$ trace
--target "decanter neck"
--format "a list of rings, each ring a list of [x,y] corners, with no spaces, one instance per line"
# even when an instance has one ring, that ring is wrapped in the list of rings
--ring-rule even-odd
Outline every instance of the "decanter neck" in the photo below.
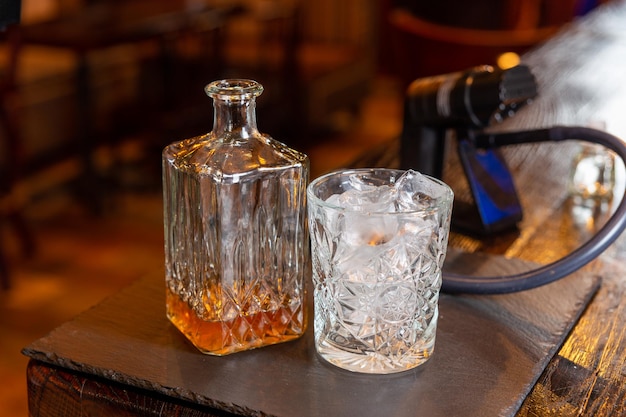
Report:
[[[211,83],[205,89],[206,93],[214,99],[214,114],[213,135],[217,137],[227,138],[247,138],[258,133],[256,118],[256,97],[262,93],[263,87],[258,83],[251,80],[229,79]]]
[[[255,110],[256,106],[255,99],[254,98],[247,100],[242,100],[239,102],[216,100],[214,102],[214,114],[213,133],[219,137],[236,134],[242,138],[246,138],[257,133],[256,111]]]

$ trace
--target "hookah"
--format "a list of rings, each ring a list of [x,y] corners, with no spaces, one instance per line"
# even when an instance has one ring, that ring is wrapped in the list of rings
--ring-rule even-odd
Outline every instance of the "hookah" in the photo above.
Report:
[[[514,115],[517,110],[532,101],[538,90],[534,76],[527,66],[521,65],[505,70],[487,66],[480,66],[461,72],[413,80],[407,91],[405,98],[403,129],[401,136],[401,168],[411,169],[442,179],[447,135],[452,132],[456,138],[459,158],[468,181],[474,201],[473,207],[463,207],[462,216],[453,216],[452,222],[457,228],[477,234],[488,235],[514,228],[522,217],[522,211],[511,174],[500,151],[500,147],[529,143],[556,142],[574,139],[601,145],[613,151],[626,163],[626,146],[622,140],[608,133],[591,128],[572,126],[557,126],[539,129],[499,133],[488,133],[483,129]],[[529,271],[505,276],[475,276],[447,273],[443,274],[442,291],[450,293],[481,294],[503,294],[531,289],[559,280],[583,267],[598,256],[617,239],[626,227],[626,198],[622,198],[613,214],[599,231],[584,244],[561,259]]]

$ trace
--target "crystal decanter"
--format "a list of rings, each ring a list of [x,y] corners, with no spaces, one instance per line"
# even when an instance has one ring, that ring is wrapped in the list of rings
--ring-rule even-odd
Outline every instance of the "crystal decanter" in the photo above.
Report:
[[[307,156],[258,131],[256,121],[256,99],[264,90],[260,84],[251,80],[230,79],[213,82],[206,87],[206,93],[214,100],[214,126],[210,133],[170,144],[163,150],[164,221],[166,282],[166,310],[168,318],[199,350],[207,354],[222,355],[292,340],[304,334],[307,319],[305,273],[309,264],[308,230],[306,226],[306,189],[309,173],[309,162]]]

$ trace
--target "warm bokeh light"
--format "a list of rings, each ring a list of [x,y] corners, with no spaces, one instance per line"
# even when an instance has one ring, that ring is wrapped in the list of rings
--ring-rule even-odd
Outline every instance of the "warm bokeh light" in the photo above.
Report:
[[[513,52],[506,52],[497,57],[497,64],[500,68],[505,70],[516,66],[520,63],[520,59],[519,55]]]

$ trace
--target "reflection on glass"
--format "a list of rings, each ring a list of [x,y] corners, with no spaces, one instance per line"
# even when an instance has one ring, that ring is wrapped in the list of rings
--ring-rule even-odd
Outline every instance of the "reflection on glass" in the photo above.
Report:
[[[584,144],[580,152],[573,161],[569,184],[569,191],[571,196],[578,200],[611,200],[615,184],[615,158],[614,154],[600,146]]]

